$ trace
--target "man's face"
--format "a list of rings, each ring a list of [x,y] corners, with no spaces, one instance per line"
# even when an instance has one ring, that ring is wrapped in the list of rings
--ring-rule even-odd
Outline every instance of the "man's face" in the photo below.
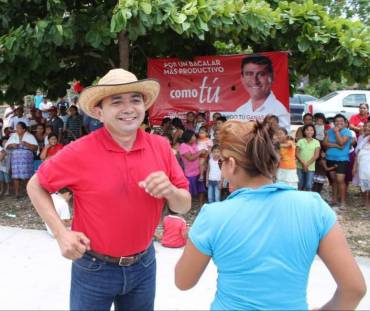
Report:
[[[52,118],[55,118],[57,115],[57,109],[51,109],[50,112]]]
[[[260,65],[252,63],[247,63],[249,64],[244,65],[242,75],[242,82],[248,93],[250,94],[251,98],[255,100],[260,99],[267,98],[271,90],[272,78],[268,71],[268,65]]]
[[[24,112],[23,108],[19,108],[16,110],[16,114],[18,117],[22,117]]]
[[[105,98],[103,99],[101,108],[97,107],[95,108],[99,116],[99,120],[105,124],[109,131],[118,135],[125,135],[136,132],[144,120],[145,114],[145,107],[143,97],[140,93],[124,93]]]

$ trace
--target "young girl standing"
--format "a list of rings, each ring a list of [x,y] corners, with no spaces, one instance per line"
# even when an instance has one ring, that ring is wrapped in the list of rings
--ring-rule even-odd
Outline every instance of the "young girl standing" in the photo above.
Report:
[[[315,171],[315,161],[319,158],[320,152],[320,145],[319,141],[315,139],[315,127],[311,124],[307,124],[302,128],[303,138],[297,142],[296,156],[297,160],[297,171],[299,182],[298,189],[301,190],[311,191],[312,189],[313,179]]]
[[[220,201],[221,197],[221,190],[223,182],[221,172],[220,165],[219,167],[220,161],[221,151],[219,145],[214,145],[211,150],[207,172],[206,184],[208,188],[208,203],[216,202]]]
[[[63,149],[63,145],[59,143],[58,142],[58,138],[57,134],[53,133],[52,133],[48,135],[48,143],[43,149],[40,155],[40,159],[44,161],[53,156],[62,149]]]
[[[297,189],[298,187],[298,179],[295,158],[295,145],[293,141],[289,139],[287,130],[282,127],[277,130],[277,137],[279,144],[280,160],[279,167],[277,171],[276,176],[277,182],[281,182],[292,186]]]
[[[320,157],[319,158],[316,162],[315,172],[313,180],[313,188],[312,188],[314,192],[321,193],[323,186],[327,179],[327,173],[336,169],[337,165],[334,165],[330,167],[328,167],[326,160],[326,155],[324,151],[321,151]]]
[[[206,172],[207,166],[207,161],[209,153],[213,144],[212,140],[208,138],[207,130],[206,127],[202,126],[199,130],[199,132],[197,142],[197,146],[199,151],[205,151],[200,155],[199,159],[200,169],[200,176],[199,180],[202,181],[204,180],[204,176]]]

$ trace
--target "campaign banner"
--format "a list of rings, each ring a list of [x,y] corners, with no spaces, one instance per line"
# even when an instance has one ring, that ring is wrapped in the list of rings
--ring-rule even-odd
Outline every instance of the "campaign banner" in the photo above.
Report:
[[[181,117],[189,111],[198,112],[220,112],[228,118],[243,120],[263,120],[267,114],[273,114],[278,116],[282,127],[290,125],[289,106],[288,56],[286,52],[266,52],[256,54],[244,55],[205,56],[197,57],[191,60],[182,60],[175,58],[168,58],[150,59],[148,63],[148,78],[153,78],[158,80],[161,86],[160,94],[149,112],[150,121],[154,124],[159,124],[164,117]]]

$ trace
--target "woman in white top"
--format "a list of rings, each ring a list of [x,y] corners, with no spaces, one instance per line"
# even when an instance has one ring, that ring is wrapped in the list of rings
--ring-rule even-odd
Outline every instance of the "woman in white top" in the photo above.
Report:
[[[34,136],[27,131],[27,125],[23,122],[19,122],[16,126],[16,132],[11,135],[4,148],[11,153],[11,166],[12,178],[14,182],[15,194],[18,199],[20,196],[20,184],[21,180],[24,180],[26,184],[28,180],[33,174],[34,170],[33,162],[34,160],[34,152],[36,152],[38,148],[38,144]]]

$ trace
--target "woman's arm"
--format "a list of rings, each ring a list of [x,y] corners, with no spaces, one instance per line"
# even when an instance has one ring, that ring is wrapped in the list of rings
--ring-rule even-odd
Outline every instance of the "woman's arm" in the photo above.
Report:
[[[183,253],[181,257],[177,263],[175,269],[175,283],[177,287],[181,290],[186,290],[191,288],[196,285],[207,266],[211,258],[211,257],[205,255],[198,250],[191,241],[189,238],[188,240]]]
[[[337,141],[339,146],[343,147],[345,144],[350,138],[349,136],[342,136],[340,135],[340,131],[339,129],[335,127],[334,130],[335,135],[336,137],[336,141]]]
[[[36,145],[34,145],[24,141],[22,141],[21,144],[29,149],[34,152],[37,151],[38,146]]]
[[[188,160],[189,161],[193,161],[199,158],[200,155],[202,151],[199,151],[193,154],[189,152],[184,154],[183,153],[184,158]]]
[[[15,144],[8,144],[6,147],[6,149],[13,149],[18,148],[19,144],[13,143]]]
[[[301,158],[299,154],[300,153],[300,149],[297,145],[296,150],[296,158],[304,167],[305,163]]]
[[[338,144],[334,143],[330,143],[329,140],[328,134],[325,134],[325,137],[323,142],[323,146],[326,148],[334,148],[343,149],[343,147]]]
[[[362,298],[366,293],[366,285],[362,274],[349,248],[345,237],[339,225],[336,223],[326,236],[320,243],[318,251],[318,254],[328,268],[337,284],[337,288],[334,295],[331,300],[321,307],[321,310],[354,310],[357,306]]]

